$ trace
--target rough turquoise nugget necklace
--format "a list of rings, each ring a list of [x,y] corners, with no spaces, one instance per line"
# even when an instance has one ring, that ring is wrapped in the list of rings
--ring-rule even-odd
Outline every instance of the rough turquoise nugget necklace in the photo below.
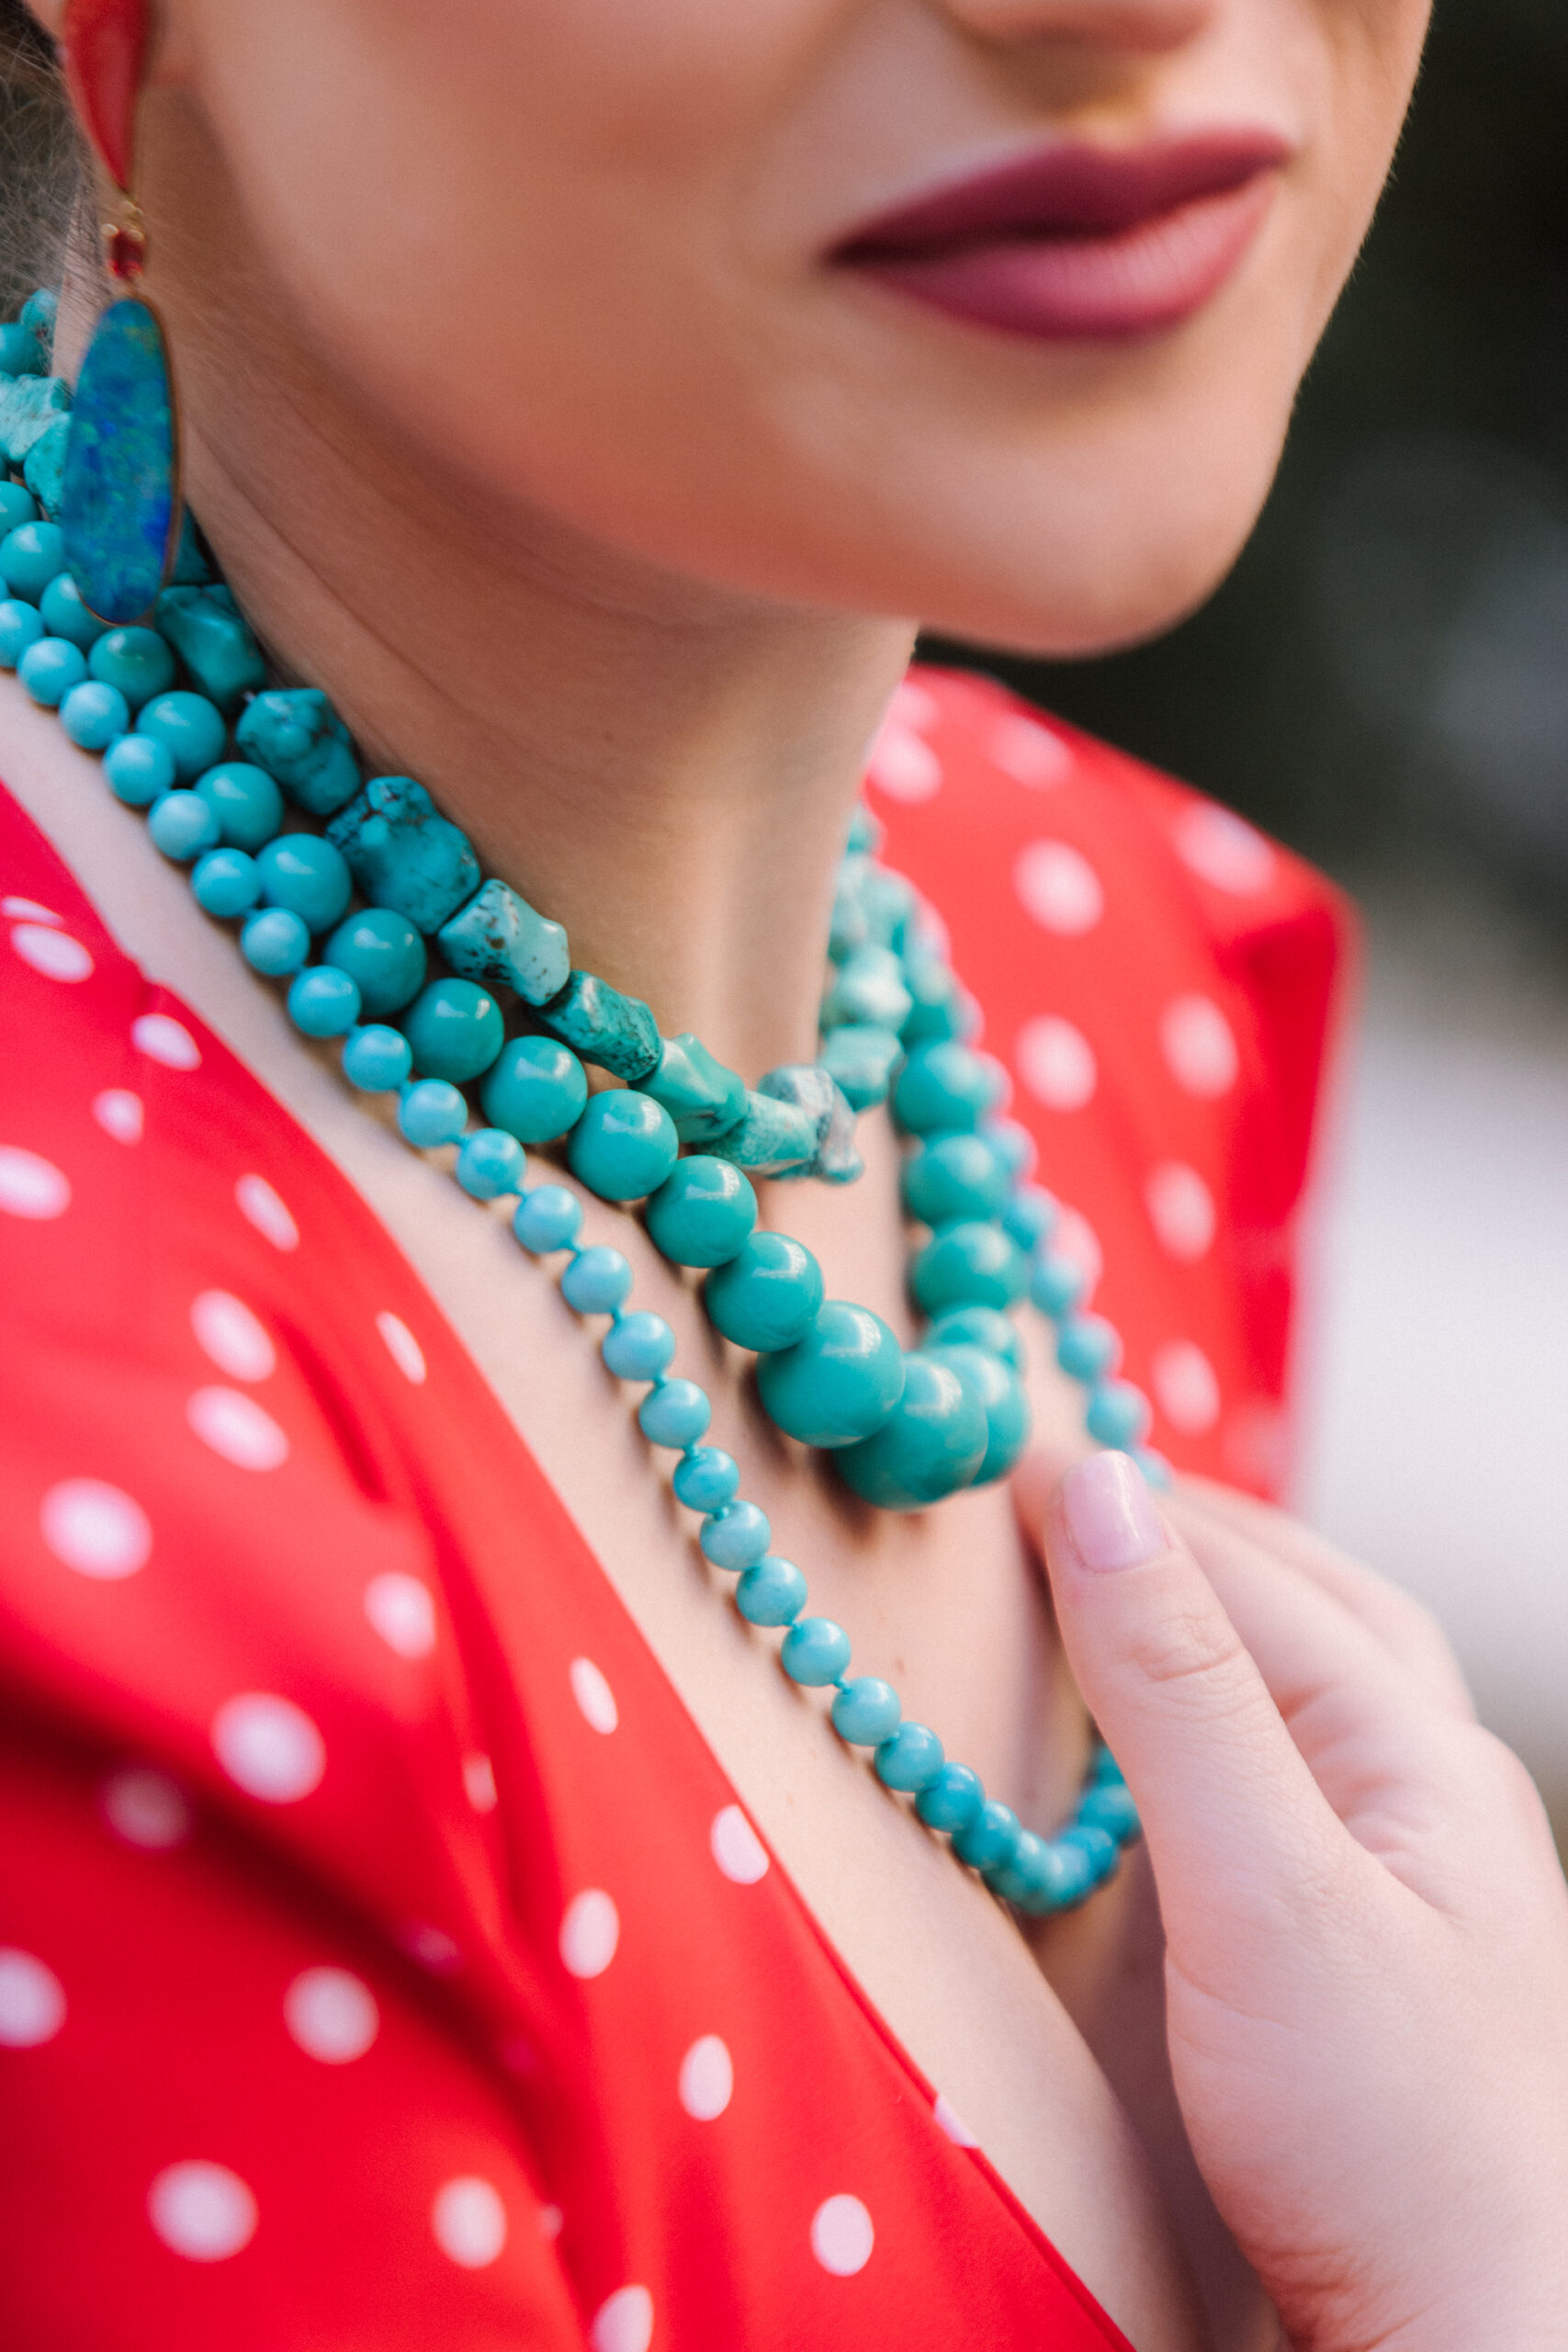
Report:
[[[1149,1412],[1142,1392],[1116,1376],[1121,1342],[1105,1318],[1079,1310],[1080,1270],[1050,1244],[1057,1204],[1029,1180],[1033,1148],[1024,1129],[998,1114],[1006,1082],[1000,1066],[968,1045],[976,1011],[944,960],[937,927],[909,884],[877,860],[878,826],[858,811],[839,872],[818,1059],[777,1068],[750,1088],[691,1035],[662,1038],[649,1006],[571,965],[566,932],[480,867],[469,842],[411,777],[362,777],[346,729],[317,689],[269,689],[261,648],[186,522],[173,578],[145,626],[106,627],[83,603],[56,514],[68,435],[69,388],[45,373],[53,298],[40,293],[0,335],[0,445],[19,482],[0,471],[0,660],[80,748],[102,754],[106,781],[121,802],[147,808],[150,834],[210,917],[240,924],[240,952],[257,973],[286,983],[289,1017],[310,1039],[341,1039],[344,1075],[361,1092],[397,1092],[397,1125],[415,1148],[455,1147],[455,1180],[481,1203],[516,1194],[514,1235],[535,1259],[564,1252],[561,1294],[579,1315],[609,1317],[600,1354],[616,1378],[647,1385],[637,1416],[649,1444],[678,1453],[672,1484],[710,1563],[736,1577],[735,1605],[752,1626],[783,1629],[781,1665],[798,1685],[832,1687],[832,1725],[1003,1900],[1036,1916],[1078,1904],[1112,1874],[1137,1818],[1115,1762],[1100,1745],[1071,1824],[1051,1839],[1027,1830],[875,1676],[852,1675],[850,1637],[832,1620],[808,1615],[802,1571],[771,1551],[771,1528],[728,1453],[705,1442],[712,1408],[700,1385],[673,1374],[674,1334],[664,1317],[631,1307],[632,1267],[619,1250],[581,1242],[581,1203],[560,1182],[527,1183],[525,1147],[561,1141],[579,1182],[607,1202],[641,1204],[649,1237],[673,1264],[701,1271],[706,1314],[725,1339],[755,1353],[761,1402],[782,1431],[829,1453],[853,1493],[883,1510],[914,1510],[1010,1472],[1030,1435],[1022,1347],[1010,1317],[1026,1295],[1055,1321],[1058,1363],[1088,1388],[1086,1425],[1098,1442],[1141,1449]],[[928,1329],[910,1351],[868,1307],[826,1298],[818,1262],[800,1242],[758,1227],[754,1177],[854,1181],[856,1114],[885,1101],[909,1147],[900,1180],[907,1215],[930,1235],[911,1256],[908,1288]],[[285,831],[286,799],[325,831]],[[590,1091],[585,1063],[622,1083]],[[484,1124],[475,1125],[466,1088],[477,1088]]]

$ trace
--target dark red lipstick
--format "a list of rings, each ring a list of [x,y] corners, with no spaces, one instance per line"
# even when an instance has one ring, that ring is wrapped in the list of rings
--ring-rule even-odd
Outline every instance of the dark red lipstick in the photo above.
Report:
[[[1054,146],[962,180],[945,184],[857,228],[829,255],[834,264],[975,324],[1040,340],[1118,340],[1173,326],[1204,305],[1235,270],[1260,226],[1291,146],[1278,135],[1261,130],[1224,130],[1118,149],[1080,142]]]

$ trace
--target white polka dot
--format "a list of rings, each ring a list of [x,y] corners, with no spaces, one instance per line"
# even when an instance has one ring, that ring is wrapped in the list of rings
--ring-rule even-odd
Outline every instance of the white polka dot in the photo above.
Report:
[[[1179,855],[1189,869],[1214,887],[1236,896],[1254,896],[1270,887],[1279,864],[1274,849],[1262,835],[1231,810],[1201,801],[1187,807],[1177,820],[1171,834]]]
[[[435,1646],[437,1633],[434,1601],[429,1589],[415,1577],[395,1570],[376,1576],[365,1589],[362,1606],[373,1629],[398,1656],[410,1660],[427,1657]]]
[[[490,1756],[473,1751],[463,1758],[461,1770],[464,1787],[468,1802],[475,1811],[483,1814],[493,1811],[498,1804],[498,1790],[492,1763]]]
[[[487,2267],[499,2257],[506,2243],[509,2222],[501,2195],[491,2182],[478,2176],[463,2176],[446,2182],[436,2194],[432,2207],[431,2224],[437,2245],[452,2262],[468,2270]]]
[[[144,1851],[166,1851],[181,1844],[190,1833],[193,1819],[188,1803],[180,1787],[164,1772],[150,1767],[130,1767],[113,1773],[100,1790],[103,1811],[111,1829],[127,1843]]]
[[[172,1069],[187,1072],[198,1067],[202,1058],[196,1040],[182,1023],[165,1013],[144,1014],[133,1022],[130,1033],[132,1044],[147,1057]]]
[[[71,1183],[62,1170],[38,1154],[17,1147],[0,1147],[0,1210],[28,1220],[44,1221],[62,1216],[72,1198]]]
[[[1188,1164],[1171,1161],[1155,1167],[1145,1180],[1145,1199],[1157,1238],[1169,1255],[1186,1263],[1201,1259],[1212,1246],[1216,1228],[1216,1212],[1213,1194],[1201,1176]]]
[[[85,946],[64,931],[25,922],[11,930],[10,944],[19,958],[40,975],[63,983],[78,983],[89,978],[95,967],[93,956]]]
[[[26,897],[7,896],[0,900],[0,916],[11,921],[41,922],[51,925],[60,925],[63,920],[56,911]]]
[[[1079,1212],[1070,1207],[1062,1207],[1051,1237],[1051,1250],[1077,1266],[1083,1277],[1083,1287],[1077,1305],[1087,1307],[1098,1287],[1103,1271],[1104,1256],[1098,1236]]]
[[[871,2215],[863,2202],[852,2195],[841,2194],[824,2200],[813,2216],[810,2231],[811,2250],[822,2267],[836,2276],[850,2277],[863,2269],[873,2251],[874,2233]]]
[[[1065,783],[1074,767],[1074,753],[1065,740],[1041,721],[1020,714],[1012,714],[999,720],[987,735],[987,747],[993,763],[1017,782],[1036,789],[1048,789]]]
[[[301,2050],[322,2064],[336,2065],[351,2063],[365,2054],[376,2041],[379,2025],[378,2007],[369,1987],[353,1973],[332,1966],[318,1966],[304,1971],[290,1983],[284,1996],[283,2012],[288,2031]]]
[[[542,2236],[552,2241],[559,2237],[564,2224],[564,2216],[560,2206],[551,2203],[541,2205],[538,2213],[538,2226]]]
[[[191,1325],[200,1347],[218,1366],[235,1379],[253,1382],[268,1378],[276,1369],[276,1356],[272,1339],[254,1313],[237,1297],[218,1289],[198,1294],[190,1309]]]
[[[733,2091],[733,2064],[728,2047],[720,2037],[710,2035],[700,2038],[685,2053],[677,2080],[680,2101],[686,2113],[694,2119],[705,2121],[716,2119],[729,2105]]]
[[[1085,1036],[1073,1023],[1056,1015],[1042,1015],[1030,1022],[1019,1035],[1014,1054],[1021,1078],[1032,1094],[1049,1108],[1068,1113],[1081,1108],[1093,1097],[1099,1078],[1095,1053]]]
[[[145,1564],[152,1551],[152,1531],[146,1513],[133,1498],[113,1485],[94,1478],[73,1478],[58,1483],[45,1493],[40,1507],[40,1526],[45,1543],[57,1559],[81,1575],[98,1580],[116,1581],[136,1574]]]
[[[941,718],[941,703],[930,689],[907,676],[896,689],[889,707],[889,714],[902,724],[919,730],[929,729]]]
[[[140,1142],[144,1129],[144,1107],[141,1097],[129,1089],[112,1088],[102,1091],[93,1100],[92,1112],[100,1127],[115,1140],[127,1144]]]
[[[710,1832],[710,1847],[715,1860],[722,1873],[734,1883],[746,1885],[755,1883],[764,1876],[769,1867],[769,1855],[740,1806],[730,1804],[714,1817]]]
[[[245,2182],[225,2165],[199,2160],[189,2160],[168,2166],[154,2177],[148,2194],[148,2212],[156,2235],[174,2252],[192,2261],[215,2262],[230,2258],[243,2249],[255,2232],[258,2217],[255,2199]]]
[[[618,1723],[618,1711],[615,1697],[607,1679],[594,1662],[585,1657],[572,1659],[569,1671],[571,1689],[579,1707],[589,1725],[597,1732],[606,1736],[615,1732]]]
[[[1186,1091],[1201,1099],[1214,1099],[1226,1093],[1235,1083],[1240,1063],[1233,1030],[1219,1006],[1208,998],[1193,993],[1173,1000],[1161,1014],[1159,1027],[1160,1044],[1172,1075]]]
[[[1156,1399],[1165,1417],[1174,1428],[1187,1434],[1201,1434],[1212,1427],[1220,1415],[1221,1396],[1218,1381],[1209,1359],[1193,1341],[1170,1341],[1157,1351],[1151,1363],[1151,1379]]]
[[[254,1399],[236,1390],[210,1385],[196,1391],[187,1401],[186,1417],[192,1430],[209,1448],[235,1466],[262,1473],[277,1467],[288,1458],[290,1444],[283,1429]]]
[[[581,1979],[592,1979],[603,1973],[614,1958],[619,1939],[619,1921],[616,1908],[609,1894],[599,1889],[587,1889],[576,1895],[567,1908],[559,1933],[559,1954],[568,1972]]]
[[[460,1947],[453,1937],[444,1929],[432,1924],[415,1921],[405,1924],[398,1932],[397,1940],[403,1951],[422,1966],[437,1975],[449,1973],[459,1966],[462,1956]]]
[[[275,1188],[262,1176],[252,1173],[242,1176],[235,1185],[235,1200],[243,1216],[278,1250],[288,1252],[299,1247],[299,1234],[295,1219]]]
[[[389,1311],[382,1311],[376,1316],[377,1328],[397,1367],[412,1385],[423,1385],[428,1375],[425,1358],[417,1340],[401,1318]]]
[[[905,803],[922,803],[934,796],[942,784],[942,768],[937,754],[921,736],[893,716],[884,724],[872,747],[866,771],[868,781],[891,797]]]
[[[1080,937],[1096,928],[1104,912],[1105,899],[1100,880],[1089,862],[1071,844],[1057,841],[1037,841],[1021,849],[1013,865],[1014,888],[1025,910],[1047,931],[1063,937]]]
[[[280,1804],[299,1802],[317,1788],[326,1767],[325,1747],[317,1726],[306,1713],[288,1699],[270,1693],[242,1693],[224,1702],[212,1721],[211,1740],[220,1765],[242,1790],[263,1802]]]
[[[979,2145],[976,2138],[943,2095],[938,2094],[934,2106],[934,2116],[936,2122],[950,2141],[960,2147],[972,2148]]]
[[[44,2045],[60,2031],[66,2015],[66,1998],[62,1986],[51,1969],[32,1954],[14,1947],[0,1947],[0,2048],[28,2049]]]
[[[592,2352],[647,2352],[651,2342],[654,2321],[654,2307],[650,2292],[642,2285],[629,2285],[617,2290],[601,2306],[591,2325]]]

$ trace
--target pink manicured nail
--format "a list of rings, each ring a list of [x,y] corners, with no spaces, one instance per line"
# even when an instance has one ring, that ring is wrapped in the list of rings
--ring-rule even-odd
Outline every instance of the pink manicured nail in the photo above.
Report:
[[[1062,1485],[1063,1510],[1069,1536],[1084,1567],[1101,1572],[1129,1567],[1153,1557],[1167,1548],[1168,1541],[1145,1481],[1135,1464],[1124,1453],[1101,1452],[1079,1463],[1067,1475]]]

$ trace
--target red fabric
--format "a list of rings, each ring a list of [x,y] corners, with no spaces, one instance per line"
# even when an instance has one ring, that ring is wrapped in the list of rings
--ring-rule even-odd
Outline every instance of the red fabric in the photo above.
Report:
[[[1111,2347],[1123,2344],[844,1976],[567,1515],[410,1268],[342,1177],[197,1018],[130,964],[43,839],[1,793],[0,1233],[7,1324],[0,1376],[0,2176],[7,2337],[35,2352],[408,2352],[743,2346]],[[928,677],[907,686],[874,763],[896,857],[943,908],[1043,1150],[1046,1177],[1087,1209],[1110,1261],[1100,1291],[1142,1374],[1175,1341],[1203,1349],[1220,1396],[1218,1422],[1171,1450],[1222,1462],[1230,1431],[1280,1405],[1290,1251],[1340,918],[1324,886],[1252,835],[1181,833],[1205,806],[1108,752],[1043,729],[987,685]],[[1184,1092],[1159,1064],[1159,1011],[1186,993],[1218,1006],[1236,1049],[1224,1091],[1210,1023],[1207,1093]],[[1195,1256],[1202,1202],[1188,1184],[1182,1257],[1162,1249],[1142,1198],[1149,1169],[1179,1159],[1213,1195],[1218,1235]],[[1081,1030],[1098,1082],[1075,1112],[1039,1102],[1088,1065],[1041,1018]],[[1195,878],[1177,851],[1202,847],[1230,884]],[[1018,862],[1041,839],[1074,849],[1092,877],[1059,858]]]

